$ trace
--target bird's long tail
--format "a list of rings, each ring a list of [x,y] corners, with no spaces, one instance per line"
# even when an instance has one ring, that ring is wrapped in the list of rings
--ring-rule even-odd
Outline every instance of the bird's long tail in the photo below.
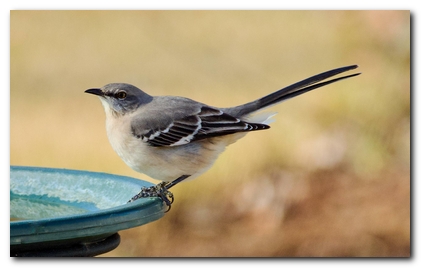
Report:
[[[296,83],[281,89],[277,91],[259,99],[242,105],[230,108],[225,109],[226,112],[237,117],[243,117],[257,111],[286,100],[292,98],[310,91],[327,85],[345,79],[359,75],[362,73],[357,73],[337,78],[322,82],[322,81],[344,72],[355,69],[359,66],[356,65],[349,66],[343,67],[328,71],[315,75]]]

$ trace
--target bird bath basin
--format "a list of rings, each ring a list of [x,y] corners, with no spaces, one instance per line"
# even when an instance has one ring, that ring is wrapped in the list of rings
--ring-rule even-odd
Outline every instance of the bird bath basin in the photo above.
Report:
[[[143,225],[163,217],[167,208],[159,198],[143,198],[130,203],[126,203],[130,198],[138,193],[142,186],[151,187],[151,183],[133,178],[102,173],[61,169],[32,167],[10,166],[10,240],[11,256],[93,256],[107,252],[118,246],[120,240],[117,231]]]

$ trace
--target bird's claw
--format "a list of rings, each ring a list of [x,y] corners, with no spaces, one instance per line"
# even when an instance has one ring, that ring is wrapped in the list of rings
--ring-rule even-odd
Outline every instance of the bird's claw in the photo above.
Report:
[[[158,184],[153,186],[147,187],[142,187],[140,192],[131,198],[128,202],[129,203],[134,201],[140,198],[153,197],[158,197],[166,204],[168,208],[166,212],[167,212],[171,209],[171,205],[174,201],[174,196],[166,187],[167,183],[166,182],[162,182]]]

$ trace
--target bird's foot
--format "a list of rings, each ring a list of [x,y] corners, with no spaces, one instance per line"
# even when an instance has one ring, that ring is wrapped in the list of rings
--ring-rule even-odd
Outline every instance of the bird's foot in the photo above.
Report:
[[[166,212],[167,212],[171,209],[171,205],[174,201],[174,195],[165,187],[169,184],[166,182],[162,182],[158,184],[153,186],[147,187],[142,187],[140,192],[131,198],[128,202],[129,203],[134,201],[140,198],[153,197],[158,197],[166,204],[168,208]]]

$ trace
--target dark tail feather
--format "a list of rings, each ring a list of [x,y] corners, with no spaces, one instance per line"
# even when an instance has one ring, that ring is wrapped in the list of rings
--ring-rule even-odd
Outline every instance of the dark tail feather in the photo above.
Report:
[[[232,114],[236,114],[236,116],[242,116],[267,107],[277,103],[297,96],[326,85],[345,79],[356,76],[362,73],[358,73],[349,75],[322,82],[321,81],[341,73],[354,69],[358,67],[357,65],[348,66],[335,69],[313,76],[291,85],[277,91],[264,97],[252,102],[239,106],[231,108]]]

